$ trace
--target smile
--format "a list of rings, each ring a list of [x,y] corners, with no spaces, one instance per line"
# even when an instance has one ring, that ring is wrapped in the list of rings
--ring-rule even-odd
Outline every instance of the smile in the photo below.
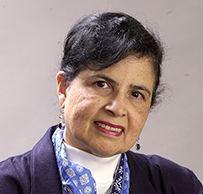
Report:
[[[122,132],[123,130],[123,129],[115,127],[112,127],[108,125],[98,122],[95,122],[98,126],[103,128],[104,129],[108,130],[109,131],[118,132]]]

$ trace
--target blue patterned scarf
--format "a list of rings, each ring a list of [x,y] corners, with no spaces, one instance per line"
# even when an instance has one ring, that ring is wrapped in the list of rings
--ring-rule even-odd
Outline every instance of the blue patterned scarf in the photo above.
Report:
[[[65,147],[63,143],[63,134],[64,130],[59,128],[53,133],[52,140],[55,151],[55,155],[56,155],[58,167],[64,192],[66,194],[96,194],[96,183],[92,175],[90,170],[78,164],[68,160],[66,156],[66,152]],[[127,161],[127,158],[125,153],[123,153],[120,160],[119,165],[114,175],[114,181],[112,185],[112,187],[111,194],[129,194],[130,173]]]

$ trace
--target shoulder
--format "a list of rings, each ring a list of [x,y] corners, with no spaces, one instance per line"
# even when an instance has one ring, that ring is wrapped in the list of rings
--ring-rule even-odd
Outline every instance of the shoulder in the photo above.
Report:
[[[147,167],[153,170],[157,170],[160,171],[165,174],[165,173],[171,175],[175,173],[176,172],[182,174],[190,174],[191,172],[189,169],[182,166],[170,160],[160,156],[156,155],[148,155],[135,153],[131,151],[130,150],[127,154],[128,156],[129,162],[132,163],[136,161],[143,162],[139,164],[141,165]]]
[[[53,132],[55,129],[55,127],[51,127],[45,134],[42,138],[33,148],[33,149],[21,155],[11,157],[1,162],[0,163],[0,193],[13,193],[15,190],[15,193],[30,193],[31,188],[31,184],[36,177],[34,176],[39,175],[40,177],[40,172],[43,172],[42,168],[43,169],[46,163],[48,165],[53,163],[52,167],[53,165],[54,167],[55,163],[54,159],[50,160],[50,157],[54,158],[53,149],[53,147],[51,141],[51,136]]]
[[[1,182],[0,186],[0,190],[1,192],[3,191],[7,193],[9,193],[13,191],[15,191],[18,193],[24,193],[21,191],[27,191],[29,194],[30,176],[30,158],[31,156],[30,151],[26,153],[25,154],[13,157],[11,157],[4,161],[0,163],[0,182]]]
[[[203,194],[203,188],[200,182],[192,171],[172,161],[157,155],[149,155],[139,154],[129,151],[127,153],[129,165],[132,170],[133,171],[130,170],[132,177],[136,170],[144,176],[146,176],[154,187],[162,187],[162,190],[165,190],[166,193],[171,193],[166,191],[172,190],[176,191],[175,193],[181,192],[192,193],[201,193]]]
[[[190,171],[190,170],[184,167],[183,167],[172,161],[163,157],[156,155],[148,155],[135,153],[131,151],[130,150],[127,154],[130,162],[134,162],[139,160],[142,164],[144,166],[148,166],[148,167],[153,169],[154,168],[158,170],[166,171],[167,172],[171,172],[171,170],[180,172],[183,171],[187,173]]]

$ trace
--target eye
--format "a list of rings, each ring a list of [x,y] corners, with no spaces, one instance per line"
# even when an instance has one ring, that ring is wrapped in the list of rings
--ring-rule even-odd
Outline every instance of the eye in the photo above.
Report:
[[[94,83],[97,84],[95,85],[101,88],[108,88],[109,87],[107,83],[104,81],[98,81]]]
[[[131,94],[134,98],[139,99],[144,99],[144,97],[140,92],[134,91],[136,92],[132,92]]]

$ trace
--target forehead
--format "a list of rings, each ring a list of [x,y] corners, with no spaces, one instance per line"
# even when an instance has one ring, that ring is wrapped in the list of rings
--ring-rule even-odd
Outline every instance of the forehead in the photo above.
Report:
[[[153,75],[153,66],[150,58],[148,57],[143,57],[139,58],[134,55],[130,55],[118,62],[103,70],[110,71],[118,71],[118,70],[122,71],[126,73],[130,72],[145,73],[152,73]]]
[[[125,84],[144,84],[153,85],[154,83],[155,78],[154,74],[153,67],[151,60],[147,57],[138,58],[133,55],[131,55],[116,63],[104,69],[96,71],[93,71],[89,69],[83,70],[85,71],[80,72],[79,77],[82,76],[84,80],[88,77],[97,78],[95,77],[103,76],[108,77],[120,84],[122,83]]]

